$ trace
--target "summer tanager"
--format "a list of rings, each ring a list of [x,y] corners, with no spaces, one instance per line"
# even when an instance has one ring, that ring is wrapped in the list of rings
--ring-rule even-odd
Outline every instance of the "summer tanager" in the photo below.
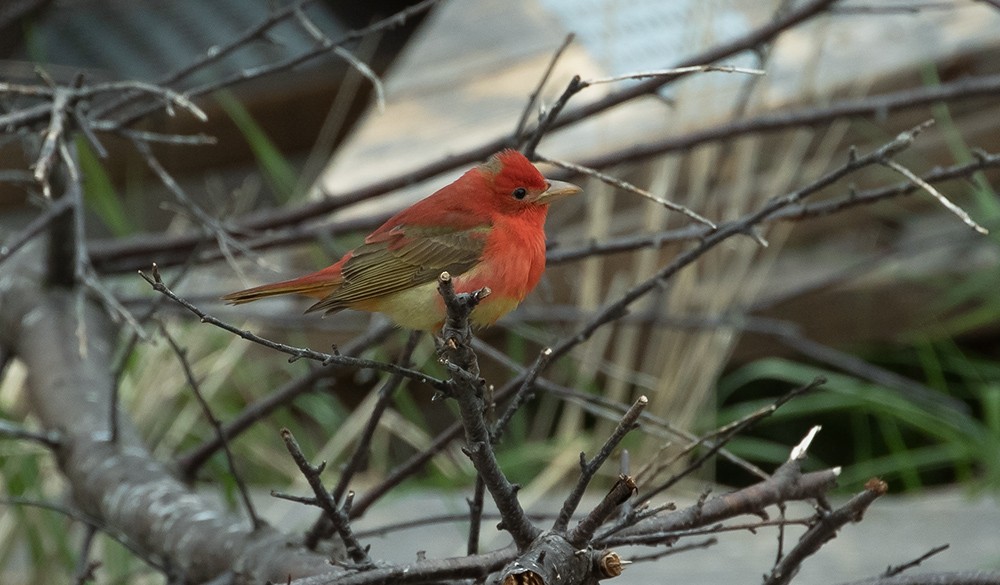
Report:
[[[444,270],[451,274],[456,293],[471,292],[487,286],[493,291],[471,312],[470,321],[477,326],[490,325],[517,306],[537,284],[545,267],[545,223],[549,202],[581,192],[580,187],[567,183],[547,180],[521,153],[507,149],[462,175],[459,179],[395,215],[364,239],[364,243],[327,268],[295,279],[264,285],[226,295],[223,299],[235,305],[275,295],[297,293],[320,299],[306,311],[324,311],[328,314],[347,308],[386,314],[403,327],[431,331],[439,329],[446,318],[443,300],[437,291],[437,278]]]

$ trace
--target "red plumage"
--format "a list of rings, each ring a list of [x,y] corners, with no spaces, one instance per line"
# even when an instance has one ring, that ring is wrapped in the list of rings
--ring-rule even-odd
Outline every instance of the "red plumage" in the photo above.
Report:
[[[333,312],[346,308],[385,313],[402,326],[424,330],[437,330],[444,319],[444,305],[435,287],[438,275],[445,270],[451,274],[457,292],[470,292],[486,286],[492,291],[472,313],[471,319],[475,325],[489,325],[514,308],[537,284],[545,268],[544,223],[550,201],[580,192],[578,187],[565,183],[547,181],[521,153],[508,149],[491,157],[487,162],[466,172],[459,179],[397,214],[365,238],[365,242],[325,269],[291,280],[260,286],[226,295],[223,299],[238,304],[276,295],[296,293],[320,299],[307,310]]]

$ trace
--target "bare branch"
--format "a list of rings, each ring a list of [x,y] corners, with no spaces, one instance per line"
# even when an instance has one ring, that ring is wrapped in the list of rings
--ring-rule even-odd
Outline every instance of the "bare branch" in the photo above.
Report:
[[[987,235],[989,231],[974,221],[967,212],[953,203],[929,183],[924,180],[904,166],[893,160],[886,160],[881,163],[894,170],[905,177],[910,181],[930,194],[936,199],[948,210],[957,216],[967,225],[983,235]]]
[[[781,129],[818,124],[845,117],[876,115],[924,106],[931,103],[995,95],[1000,89],[1000,75],[964,78],[951,83],[861,98],[838,101],[826,107],[783,111],[737,121],[608,153],[580,162],[584,166],[599,169],[668,152],[686,150],[700,144],[727,139],[749,133],[769,132]],[[468,152],[451,156],[410,172],[293,208],[260,212],[233,222],[246,230],[264,230],[290,226],[340,209],[431,177],[464,164],[484,159],[499,150],[513,144],[505,138],[482,145]],[[166,265],[169,251],[173,262],[182,262],[201,238],[193,234],[170,236],[145,234],[141,238],[92,246],[95,263],[104,272],[120,272],[134,270],[146,265],[151,250],[155,250],[161,259],[161,265]],[[648,239],[660,244],[672,241],[696,239],[703,234],[693,226],[679,232],[637,236],[644,242]],[[331,231],[330,225],[307,232],[297,231],[286,239],[267,237],[260,244],[268,245],[299,242]],[[379,218],[336,225],[338,230],[371,229],[388,218],[387,214]],[[614,242],[613,247],[620,251],[651,244],[636,244],[630,240]],[[997,160],[969,163],[981,168],[998,166]],[[549,253],[559,262],[565,255],[557,250]],[[885,194],[889,198],[900,193]]]
[[[326,36],[308,16],[299,4],[294,6],[294,15],[302,27],[317,43],[321,47],[325,49],[332,49],[335,54],[344,60],[372,83],[376,96],[376,105],[379,112],[384,112],[386,103],[384,86],[382,82],[373,70],[351,52],[341,46],[336,45],[330,38]]]
[[[443,272],[438,279],[438,289],[444,300],[447,316],[442,332],[441,359],[451,375],[449,382],[449,393],[458,403],[466,438],[466,454],[472,461],[499,510],[503,519],[499,527],[508,531],[520,551],[524,551],[542,532],[528,520],[517,498],[517,488],[509,481],[497,462],[490,435],[484,416],[485,403],[483,397],[484,381],[478,377],[479,370],[478,361],[467,341],[472,337],[468,318],[473,309],[490,289],[484,289],[471,293],[455,294],[453,281],[447,272]]]
[[[553,526],[553,530],[564,531],[568,525],[571,516],[575,512],[584,493],[591,480],[624,437],[637,426],[637,421],[648,403],[647,396],[640,396],[623,416],[611,435],[591,461],[587,462],[583,453],[580,454],[581,464],[581,473],[576,485],[564,502],[559,514]],[[632,491],[636,491],[635,482],[630,477],[627,482],[631,484]],[[578,538],[569,538],[573,542],[577,542]],[[594,533],[590,530],[587,539]],[[625,480],[620,478],[620,482]]]
[[[0,247],[0,265],[22,247],[44,231],[53,221],[71,209],[75,203],[68,197],[62,197],[51,202],[44,212],[31,221],[20,230],[8,238]]]
[[[178,359],[186,380],[202,410],[212,427],[224,452],[228,469],[235,482],[243,504],[254,530],[260,529],[262,523],[250,499],[244,480],[238,470],[223,427],[212,411],[210,406],[204,397],[187,357],[187,353],[169,333],[165,325],[161,322],[158,328]]]
[[[679,212],[706,226],[711,230],[717,229],[717,225],[713,222],[690,209],[684,206],[665,199],[638,187],[626,181],[591,168],[566,161],[550,159],[541,155],[535,155],[539,161],[546,162],[562,168],[596,178],[609,185],[641,196],[671,210]]]
[[[1000,571],[970,571],[944,572],[920,574],[907,573],[890,577],[878,577],[841,584],[845,585],[1000,585]]]
[[[314,466],[309,463],[291,432],[287,429],[281,429],[281,436],[290,454],[311,487],[315,495],[317,504],[322,507],[338,534],[344,542],[348,553],[353,562],[361,569],[373,568],[374,564],[367,554],[367,548],[361,546],[354,536],[352,532],[347,514],[339,508],[337,503],[323,485],[320,475],[326,465]]]
[[[299,348],[268,340],[253,333],[236,327],[209,315],[190,302],[178,296],[163,283],[157,265],[153,264],[151,277],[139,270],[140,276],[158,292],[165,295],[199,317],[201,321],[218,327],[249,341],[262,345],[291,356],[290,361],[295,361],[303,358],[318,361],[325,365],[334,365],[340,367],[352,367],[377,370],[392,374],[397,372],[404,377],[424,383],[442,391],[448,390],[446,382],[436,379],[418,371],[388,363],[336,354],[329,354],[305,348]]]
[[[581,547],[589,543],[597,529],[624,503],[630,498],[636,494],[638,490],[634,481],[630,476],[621,475],[611,489],[592,511],[577,524],[575,528],[567,535],[567,540],[576,546]],[[562,519],[562,511],[560,517],[557,522]]]
[[[287,383],[277,390],[250,405],[224,426],[224,433],[231,439],[249,429],[251,425],[280,408],[290,405],[295,398],[314,389],[317,382],[333,375],[333,369],[317,368],[302,376]],[[223,445],[216,436],[176,458],[176,464],[181,471],[182,477],[191,480],[203,463]],[[364,335],[357,337],[341,347],[341,355],[356,355],[380,342],[396,328],[392,324],[383,323],[374,327]]]
[[[45,133],[43,143],[34,166],[34,177],[41,187],[43,195],[47,198],[52,198],[50,179],[50,174],[57,156],[61,152],[60,145],[64,141],[65,122],[71,93],[64,88],[57,88],[51,104],[50,108],[49,126]]]
[[[524,108],[513,133],[515,140],[520,141],[523,137],[528,120],[537,102],[542,90],[549,79],[558,61],[569,46],[573,41],[575,37],[574,33],[569,33],[554,53],[536,87],[530,96]]]
[[[704,437],[692,442],[678,453],[677,458],[684,457],[696,448],[707,443],[709,449],[702,453],[682,470],[658,485],[649,488],[643,496],[642,503],[651,501],[653,497],[667,490],[683,478],[702,466],[708,459],[715,455],[736,436],[774,413],[782,406],[796,397],[812,390],[826,382],[825,378],[819,377],[807,384],[793,389],[786,393],[770,404],[712,432],[708,437]],[[652,460],[640,470],[637,476],[642,477],[646,476],[655,477],[658,462]]]
[[[839,468],[802,474],[798,461],[789,461],[782,465],[770,478],[745,488],[723,495],[712,497],[684,509],[645,517],[634,523],[619,524],[609,527],[597,535],[592,543],[596,546],[616,546],[634,543],[651,544],[650,538],[657,535],[661,542],[669,542],[675,531],[713,525],[722,520],[745,514],[754,513],[779,502],[815,498],[823,495],[836,484]]]
[[[704,72],[740,73],[759,76],[766,75],[765,71],[760,69],[748,68],[725,65],[694,65],[667,69],[637,72],[614,76],[585,80],[586,85],[593,85],[618,82],[628,80],[637,80],[655,78],[671,78],[682,74]]]
[[[897,566],[890,566],[882,573],[882,577],[891,577],[899,574],[911,568],[918,566],[924,561],[950,548],[950,544],[943,544],[933,548],[919,557],[908,562]]]
[[[708,233],[703,226],[688,226],[660,232],[625,236],[574,248],[566,247],[557,248],[547,253],[547,264],[552,265],[575,261],[586,257],[618,253],[648,247],[659,248],[665,244],[696,240]],[[853,192],[841,198],[812,203],[797,204],[775,212],[766,219],[766,223],[781,221],[793,221],[825,216],[853,207],[873,204],[890,198],[914,193],[920,187],[909,181],[895,185]],[[921,179],[931,183],[966,177],[980,170],[1000,167],[1000,154],[980,153],[975,160],[929,171]]]
[[[351,456],[343,468],[336,486],[331,493],[333,500],[339,502],[343,498],[352,479],[368,458],[372,438],[384,413],[396,392],[404,380],[402,376],[394,374],[378,389],[378,398]],[[318,518],[306,533],[304,544],[311,549],[315,549],[319,541],[331,537],[335,528],[325,515]],[[408,341],[396,363],[401,366],[406,366],[421,336],[420,332],[411,332]]]
[[[764,585],[784,585],[792,579],[805,559],[819,550],[825,543],[834,538],[839,530],[849,522],[858,522],[870,504],[888,491],[888,486],[881,480],[873,479],[866,484],[865,489],[840,508],[825,515],[801,537],[798,543],[782,560],[778,562],[764,581]]]

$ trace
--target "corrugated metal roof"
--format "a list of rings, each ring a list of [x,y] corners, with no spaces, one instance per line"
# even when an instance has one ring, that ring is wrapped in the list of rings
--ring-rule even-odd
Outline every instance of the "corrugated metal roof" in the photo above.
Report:
[[[252,26],[266,19],[274,3],[263,0],[172,0],[168,1],[134,0],[59,0],[46,10],[33,27],[29,51],[36,53],[21,56],[48,63],[107,73],[107,77],[152,80],[188,64],[213,46],[226,44]],[[315,45],[315,41],[293,21],[281,23],[271,30],[267,38],[255,41],[199,73],[205,80],[303,52]],[[305,10],[318,27],[333,39],[347,30],[322,2],[313,2]]]

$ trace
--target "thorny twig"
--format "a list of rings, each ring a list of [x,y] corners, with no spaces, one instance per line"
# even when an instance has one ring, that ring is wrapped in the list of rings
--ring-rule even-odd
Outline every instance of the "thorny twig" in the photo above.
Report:
[[[165,339],[180,363],[185,378],[204,414],[213,428],[215,435],[222,446],[228,469],[235,482],[243,504],[254,530],[258,529],[263,525],[250,498],[244,479],[238,470],[224,428],[212,411],[210,406],[202,394],[199,383],[187,357],[187,350],[181,347],[170,333],[161,321],[159,329],[161,334]]]
[[[336,501],[324,486],[320,477],[325,465],[314,466],[309,463],[291,432],[287,429],[282,429],[281,435],[286,447],[315,494],[315,504],[323,509],[339,536],[343,540],[350,558],[361,569],[373,568],[374,564],[368,555],[367,548],[362,546],[353,535],[347,513],[339,507]]]
[[[551,159],[541,155],[535,155],[539,161],[546,162],[562,168],[596,178],[609,185],[641,196],[654,202],[668,209],[681,213],[713,230],[718,227],[715,223],[687,207],[670,201],[638,187],[626,181],[591,168],[566,161]]]
[[[953,203],[929,183],[921,178],[906,167],[891,159],[887,159],[880,162],[885,166],[892,169],[905,177],[911,182],[930,194],[949,211],[961,219],[967,225],[972,228],[980,234],[987,235],[989,231],[977,223],[970,217],[968,213]]]
[[[950,548],[950,544],[944,544],[932,548],[927,552],[917,558],[900,565],[890,566],[882,573],[882,577],[891,577],[901,573],[911,568],[918,566],[924,561]]]
[[[764,585],[785,585],[793,578],[802,562],[809,556],[816,552],[828,541],[836,536],[837,531],[847,523],[859,521],[867,508],[873,501],[888,491],[887,483],[873,478],[866,484],[865,489],[840,508],[825,515],[802,536],[797,544],[782,560],[778,562],[764,581]]]
[[[249,429],[253,424],[280,408],[290,405],[295,398],[314,389],[318,382],[331,377],[334,371],[326,368],[317,368],[300,377],[290,381],[278,389],[250,405],[224,425],[224,433],[232,439]],[[176,463],[184,479],[191,479],[204,462],[222,446],[217,436],[176,457]],[[356,355],[381,341],[395,329],[391,324],[383,323],[373,328],[367,333],[355,338],[340,348],[341,355]]]
[[[572,515],[576,510],[585,491],[591,480],[627,433],[634,429],[637,425],[637,421],[648,403],[646,396],[640,396],[622,417],[615,429],[598,452],[590,462],[586,461],[585,454],[580,453],[580,476],[574,488],[567,497],[553,526],[553,530],[561,531],[566,529]],[[629,481],[633,492],[636,488],[634,481],[630,477]]]
[[[819,377],[809,383],[795,388],[786,393],[770,404],[749,414],[734,422],[713,431],[710,435],[688,445],[677,455],[676,459],[680,459],[697,447],[711,439],[707,450],[702,453],[682,470],[665,481],[644,491],[643,502],[648,502],[655,496],[667,490],[683,478],[702,466],[707,460],[716,454],[737,435],[765,418],[770,416],[782,406],[794,398],[812,390],[825,383],[825,378]],[[657,466],[662,465],[658,461],[652,460],[637,473],[638,477],[648,476],[650,482],[656,474]]]
[[[343,498],[352,479],[368,459],[372,439],[382,417],[400,386],[404,380],[399,374],[394,374],[378,389],[378,397],[352,454],[341,471],[339,480],[331,493],[333,500],[339,502]],[[304,542],[308,548],[314,549],[320,541],[333,535],[334,528],[325,515],[315,521],[306,534]],[[396,363],[402,366],[407,364],[421,336],[419,332],[412,332],[405,347]]]
[[[569,33],[554,53],[536,87],[529,97],[520,117],[513,133],[514,140],[519,143],[523,139],[528,120],[532,112],[545,85],[551,76],[558,61],[573,41],[575,37],[574,33]]]
[[[336,354],[329,354],[306,348],[298,348],[266,339],[246,330],[242,330],[234,326],[209,315],[190,302],[178,296],[163,283],[157,265],[153,263],[152,277],[139,270],[140,276],[158,292],[165,295],[199,317],[203,323],[207,323],[228,331],[244,339],[290,355],[290,363],[303,358],[318,361],[325,365],[371,369],[393,374],[397,373],[406,378],[427,384],[436,389],[443,391],[447,390],[446,382],[436,379],[421,372],[393,364]]]

